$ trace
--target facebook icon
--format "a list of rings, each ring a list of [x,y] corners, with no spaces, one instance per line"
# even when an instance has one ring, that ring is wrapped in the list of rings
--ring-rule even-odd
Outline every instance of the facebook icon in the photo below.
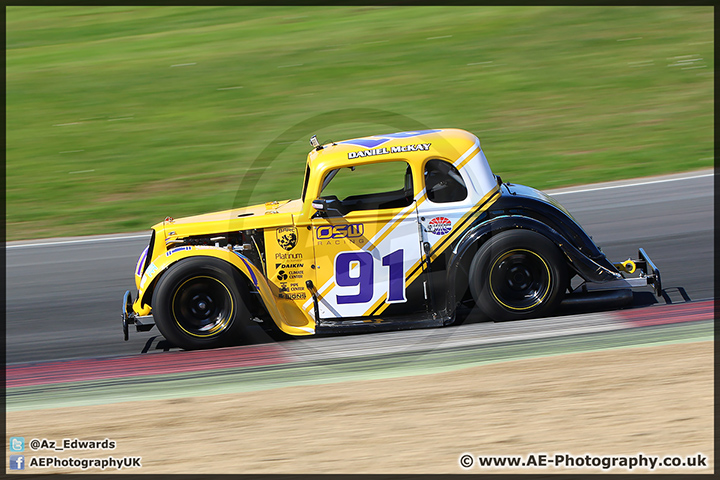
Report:
[[[24,470],[24,455],[11,455],[10,458],[10,470]]]

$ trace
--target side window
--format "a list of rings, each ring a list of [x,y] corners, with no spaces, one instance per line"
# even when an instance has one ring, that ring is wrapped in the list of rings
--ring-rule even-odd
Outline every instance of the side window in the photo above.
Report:
[[[330,171],[324,180],[321,194],[323,198],[338,198],[345,213],[356,210],[363,210],[401,208],[411,204],[414,196],[411,169],[407,162],[397,161],[390,161],[343,168]]]
[[[428,161],[425,167],[424,176],[425,186],[427,194],[429,200],[435,203],[444,203],[460,201],[464,200],[467,196],[467,188],[461,176],[456,168],[451,164],[445,161],[437,159],[433,159]]]

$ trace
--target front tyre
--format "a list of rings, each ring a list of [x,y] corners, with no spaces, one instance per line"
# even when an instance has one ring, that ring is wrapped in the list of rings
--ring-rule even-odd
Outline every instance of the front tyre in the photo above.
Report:
[[[469,272],[469,286],[476,304],[487,316],[496,321],[515,320],[548,315],[556,309],[562,299],[568,280],[568,270],[564,256],[557,246],[545,236],[532,231],[519,229],[500,233],[488,240],[478,251],[472,261]]]
[[[155,323],[165,338],[174,344],[186,350],[213,348],[230,345],[238,341],[250,316],[247,307],[247,293],[243,277],[230,265],[218,259],[205,257],[186,259],[171,266],[166,274],[161,277],[153,294],[152,304]]]

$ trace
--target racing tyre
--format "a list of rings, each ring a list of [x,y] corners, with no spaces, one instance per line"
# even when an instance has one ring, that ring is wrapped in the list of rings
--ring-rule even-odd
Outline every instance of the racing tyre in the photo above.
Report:
[[[230,265],[223,261],[213,258],[192,258],[178,262],[170,267],[167,273],[161,277],[153,294],[152,302],[154,319],[158,328],[165,338],[177,346],[187,350],[213,348],[230,345],[238,341],[241,337],[250,317],[247,307],[248,294],[243,277]]]
[[[469,270],[469,285],[474,300],[481,311],[494,321],[515,320],[542,316],[552,313],[560,303],[568,283],[568,270],[564,256],[557,246],[546,237],[533,231],[519,229],[499,233],[483,244],[474,257]]]

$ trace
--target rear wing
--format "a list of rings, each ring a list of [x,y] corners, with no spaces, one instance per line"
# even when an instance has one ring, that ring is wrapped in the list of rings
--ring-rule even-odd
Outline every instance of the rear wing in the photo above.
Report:
[[[593,291],[636,288],[635,287],[653,286],[655,293],[658,297],[662,296],[662,284],[660,271],[644,249],[640,248],[638,252],[638,259],[629,259],[619,263],[614,263],[614,266],[620,271],[623,278],[604,282],[586,282],[574,290],[575,293]],[[625,276],[626,274],[633,275],[632,277]]]
[[[647,278],[647,284],[654,287],[657,296],[662,296],[662,288],[660,271],[647,254],[643,248],[639,248],[638,257],[639,255],[639,260],[635,262],[636,266],[641,270],[640,278]]]

